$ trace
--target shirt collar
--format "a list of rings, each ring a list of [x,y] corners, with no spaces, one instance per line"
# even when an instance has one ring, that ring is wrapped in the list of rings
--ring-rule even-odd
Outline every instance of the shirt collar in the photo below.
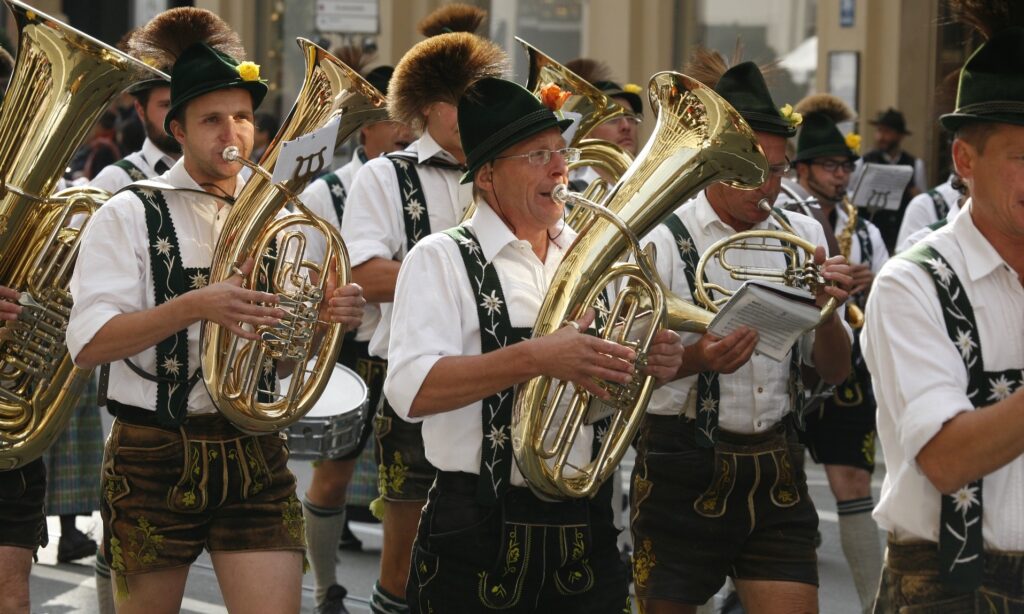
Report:
[[[478,200],[476,211],[469,222],[480,244],[484,258],[490,263],[505,246],[520,241],[512,232],[500,217],[484,202]],[[565,224],[561,219],[551,231],[554,236],[552,241],[560,250],[565,251],[575,238],[577,233]]]
[[[1010,267],[975,225],[971,211],[971,202],[969,198],[961,212],[952,222],[953,231],[963,252],[967,273],[972,281],[976,281],[988,275],[999,267]]]
[[[358,170],[364,163],[363,159],[367,156],[366,155],[364,147],[360,145],[355,148],[350,161],[354,164],[355,170]]]
[[[193,179],[184,166],[184,157],[177,160],[170,169],[167,174],[167,183],[176,188],[183,188],[204,191],[204,189]],[[236,176],[236,186],[233,196],[237,197],[245,184],[244,178],[240,174]]]
[[[176,160],[161,150],[147,137],[144,141],[141,151],[143,157],[151,168],[155,170],[157,162],[164,160],[168,167],[174,166]]]
[[[420,138],[410,144],[406,151],[417,153],[419,164],[434,157],[438,157],[448,162],[458,164],[453,155],[448,152],[435,141],[427,130],[424,130]]]

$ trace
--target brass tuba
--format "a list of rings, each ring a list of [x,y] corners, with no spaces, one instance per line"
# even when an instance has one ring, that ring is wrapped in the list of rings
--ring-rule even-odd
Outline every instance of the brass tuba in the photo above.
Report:
[[[583,228],[557,270],[532,332],[535,337],[546,335],[598,304],[600,294],[610,285],[626,279],[626,288],[612,301],[604,328],[598,331],[604,338],[631,345],[637,352],[637,374],[645,364],[646,351],[655,333],[662,327],[699,332],[705,330],[713,314],[672,295],[657,275],[652,250],[640,251],[638,238],[653,229],[682,203],[710,183],[725,181],[754,188],[767,177],[767,162],[753,132],[735,110],[711,89],[685,75],[663,71],[652,78],[647,89],[652,107],[658,114],[654,134],[602,205],[558,191],[563,196],[590,210],[592,221]],[[512,443],[518,466],[533,492],[546,499],[590,497],[613,472],[634,438],[655,385],[652,376],[637,376],[629,386],[605,384],[613,397],[609,403],[599,402],[584,390],[575,389],[567,403],[562,403],[568,383],[541,376],[522,384],[516,396],[512,421]],[[612,416],[597,456],[583,467],[569,465],[569,454],[582,426],[605,416]],[[637,264],[618,262],[632,249]]]
[[[243,339],[215,322],[204,321],[201,328],[202,368],[207,389],[219,410],[241,430],[251,433],[275,432],[301,418],[319,398],[330,376],[344,335],[340,324],[327,324],[323,341],[317,349],[315,342],[319,308],[324,300],[328,282],[335,279],[340,287],[351,278],[347,253],[337,230],[307,209],[295,194],[333,157],[333,152],[321,152],[320,169],[314,168],[276,185],[264,169],[277,163],[282,143],[322,127],[339,117],[338,143],[367,123],[386,119],[385,98],[359,74],[315,44],[300,37],[299,43],[306,60],[306,77],[294,107],[257,165],[240,159],[237,148],[227,147],[223,155],[254,170],[228,215],[216,246],[209,280],[213,284],[231,277],[241,262],[254,255],[257,264],[242,285],[255,289],[263,276],[288,316],[276,325],[258,328],[259,341]],[[293,361],[289,388],[280,392],[261,377],[276,360]],[[306,237],[312,234],[321,236],[326,247],[318,263],[305,259]],[[278,217],[287,204],[295,208],[295,214]]]
[[[552,83],[561,89],[572,93],[561,109],[562,113],[576,113],[581,116],[577,129],[567,146],[581,149],[581,159],[570,165],[570,170],[585,167],[594,167],[605,171],[611,178],[611,185],[619,180],[633,162],[633,156],[614,143],[588,137],[595,127],[603,123],[620,117],[633,116],[631,112],[566,67],[517,36],[517,40],[528,52],[530,68],[527,89],[539,96],[541,88]],[[583,198],[600,202],[606,197],[611,187],[608,181],[597,179],[581,194]],[[570,216],[569,221],[574,228],[581,228],[584,208]]]
[[[142,78],[168,78],[146,65],[16,0],[3,0],[13,14],[20,34],[17,61],[0,113],[0,283],[21,291],[21,318],[0,327],[0,470],[15,469],[40,456],[62,431],[91,372],[75,368],[63,342],[72,302],[68,285],[77,254],[82,229],[108,194],[91,188],[75,188],[52,194],[66,165],[101,113],[121,91]]]

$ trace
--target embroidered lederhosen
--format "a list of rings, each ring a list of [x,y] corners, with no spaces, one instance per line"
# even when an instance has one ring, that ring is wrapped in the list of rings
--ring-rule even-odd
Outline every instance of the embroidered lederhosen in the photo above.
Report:
[[[123,170],[130,177],[133,182],[142,180],[147,178],[146,174],[136,165],[126,158],[124,158],[114,163],[115,166]]]
[[[479,572],[478,597],[487,608],[502,609],[517,606],[523,591],[528,567],[540,565],[542,569],[550,569],[559,592],[565,595],[580,594],[591,589],[595,580],[587,555],[590,536],[586,501],[575,501],[556,504],[542,503],[524,489],[519,488],[509,491],[513,460],[511,429],[514,388],[510,387],[483,400],[481,417],[483,438],[476,498],[480,505],[502,505],[504,535],[497,567]],[[512,327],[507,310],[507,304],[494,264],[485,262],[480,245],[471,229],[465,225],[445,231],[458,245],[477,303],[482,353],[494,351],[530,338],[532,329]],[[545,545],[550,530],[557,530],[562,554],[559,561],[545,560],[549,553]],[[544,507],[547,514],[554,508],[556,513],[542,521],[532,517],[530,509]],[[592,454],[599,448],[598,425],[595,426]],[[598,331],[604,324],[604,318],[595,324]],[[608,418],[599,423],[607,429]]]
[[[958,349],[968,374],[967,395],[975,409],[1007,398],[1024,384],[1024,369],[1011,369],[1003,371],[985,371],[980,336],[970,299],[949,262],[935,249],[922,243],[899,255],[922,267],[933,279],[949,337]],[[984,542],[982,533],[983,503],[983,480],[979,479],[963,487],[951,495],[941,495],[939,546],[940,578],[954,588],[965,591],[975,590],[982,584],[984,569]]]

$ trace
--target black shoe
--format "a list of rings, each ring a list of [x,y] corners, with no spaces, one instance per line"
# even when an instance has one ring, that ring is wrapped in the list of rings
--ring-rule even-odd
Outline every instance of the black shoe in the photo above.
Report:
[[[94,555],[97,551],[97,543],[78,529],[73,529],[70,533],[62,534],[58,543],[58,552],[57,559],[59,563],[67,563],[79,559]]]
[[[352,532],[347,521],[346,521],[342,535],[340,539],[338,549],[344,551],[362,551],[362,542]]]
[[[327,592],[323,601],[314,610],[315,614],[350,614],[344,604],[344,599],[347,594],[347,590],[342,586],[335,584],[328,588]]]

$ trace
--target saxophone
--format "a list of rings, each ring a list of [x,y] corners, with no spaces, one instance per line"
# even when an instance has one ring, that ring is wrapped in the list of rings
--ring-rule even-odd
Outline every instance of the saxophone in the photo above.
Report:
[[[0,471],[18,468],[40,456],[63,430],[91,373],[75,368],[64,343],[72,302],[68,288],[83,228],[109,194],[92,188],[74,188],[53,194],[64,168],[96,119],[120,92],[138,80],[170,77],[20,2],[4,0],[14,17],[20,35],[17,61],[0,113],[0,284],[20,290],[23,310],[18,320],[0,326]]]
[[[258,328],[259,341],[244,340],[216,322],[204,321],[201,328],[201,365],[206,386],[219,411],[241,430],[255,434],[275,432],[302,418],[319,399],[331,375],[344,333],[340,324],[327,324],[324,338],[317,348],[318,313],[331,280],[342,286],[351,278],[346,249],[337,229],[308,210],[297,195],[319,169],[314,168],[276,185],[266,170],[277,162],[282,143],[338,121],[338,143],[368,123],[386,119],[385,99],[380,92],[344,63],[310,41],[300,38],[298,42],[306,61],[306,75],[299,95],[282,127],[257,165],[242,159],[236,147],[229,147],[222,153],[226,160],[240,162],[254,172],[240,193],[227,218],[217,243],[211,268],[210,283],[220,282],[234,275],[240,263],[253,255],[257,264],[243,282],[245,288],[259,288],[262,275],[268,277],[269,291],[278,295],[277,306],[289,313],[278,325]],[[264,382],[272,364],[279,359],[293,364],[287,389],[280,392]],[[304,256],[309,234],[320,234],[326,247],[323,257],[314,263]],[[294,214],[278,217],[286,205],[295,208]],[[273,263],[274,274],[269,274],[268,263]]]
[[[843,257],[849,260],[851,252],[853,236],[855,232],[858,219],[858,211],[856,206],[844,195],[842,201],[842,205],[847,214],[848,218],[846,223],[837,239],[840,252]],[[846,314],[846,318],[851,327],[855,329],[861,328],[864,323],[864,316],[863,311],[860,306],[851,301],[847,303]]]

